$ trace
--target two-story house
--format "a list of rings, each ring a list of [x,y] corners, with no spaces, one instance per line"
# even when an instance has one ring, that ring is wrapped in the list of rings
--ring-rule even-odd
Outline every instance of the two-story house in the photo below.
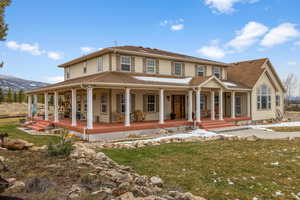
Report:
[[[45,109],[42,120],[50,121],[59,126],[63,126],[78,132],[96,135],[102,133],[152,129],[164,127],[185,126],[192,125],[194,121],[202,128],[215,128],[227,126],[230,122],[248,120],[262,120],[276,118],[278,114],[283,113],[283,99],[285,90],[269,59],[261,59],[228,64],[170,52],[156,49],[132,46],[121,46],[106,48],[70,61],[58,66],[64,69],[65,81],[28,92],[28,116],[32,118],[32,102],[37,103],[37,95],[45,95]],[[54,95],[54,114],[50,116],[48,111],[49,95]]]

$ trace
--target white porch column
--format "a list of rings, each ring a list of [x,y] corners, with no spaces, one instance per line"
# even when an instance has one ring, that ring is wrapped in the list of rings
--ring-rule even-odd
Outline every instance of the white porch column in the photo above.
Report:
[[[28,95],[28,117],[31,118],[32,116],[32,95]]]
[[[125,118],[124,125],[126,126],[130,126],[130,90],[131,89],[127,88],[125,90]]]
[[[48,94],[46,91],[44,94],[44,112],[45,118],[43,119],[48,120],[49,120],[49,117],[48,112],[49,114],[48,109],[49,109],[48,106]]]
[[[33,97],[33,101],[35,112],[33,117],[36,117],[38,112],[38,106],[37,101],[38,103],[38,98],[37,94],[34,94]]]
[[[71,90],[72,94],[71,107],[72,111],[71,115],[72,119],[72,124],[70,125],[75,126],[77,125],[76,112],[77,108],[75,107],[77,106],[76,101],[76,94],[77,96],[76,91],[76,89],[73,89]]]
[[[56,90],[54,93],[54,122],[58,122],[59,121],[58,106],[58,93]]]
[[[251,117],[251,92],[248,92],[247,95],[247,116],[250,117]]]
[[[164,90],[162,89],[160,89],[160,94],[159,101],[160,99],[159,106],[159,124],[164,124]]]
[[[201,122],[201,114],[200,103],[201,91],[200,87],[197,91],[196,89],[196,122]]]
[[[211,91],[211,120],[215,120],[215,92],[213,91]]]
[[[190,90],[188,92],[188,120],[189,122],[193,122],[193,113],[192,115],[193,109],[193,92],[194,91]]]
[[[223,89],[220,89],[219,94],[219,120],[223,120]]]
[[[235,118],[235,93],[233,90],[231,93],[231,118]]]
[[[93,88],[89,87],[87,89],[87,129],[93,129]]]

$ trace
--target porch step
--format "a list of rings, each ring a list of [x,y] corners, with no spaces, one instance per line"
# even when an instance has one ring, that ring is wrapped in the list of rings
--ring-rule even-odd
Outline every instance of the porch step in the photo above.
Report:
[[[221,128],[233,127],[236,126],[235,124],[228,122],[221,120],[223,121],[217,120],[211,120],[207,121],[202,121],[199,126],[199,127],[207,130],[211,130]]]
[[[216,125],[204,126],[200,127],[207,130],[212,130],[222,128],[234,127],[237,125],[229,124],[218,124]]]
[[[29,125],[26,127],[37,131],[42,131],[45,129],[34,125]]]
[[[48,127],[52,125],[51,123],[47,122],[42,122],[40,121],[34,124],[28,125],[27,128],[30,128],[37,131],[43,131]]]

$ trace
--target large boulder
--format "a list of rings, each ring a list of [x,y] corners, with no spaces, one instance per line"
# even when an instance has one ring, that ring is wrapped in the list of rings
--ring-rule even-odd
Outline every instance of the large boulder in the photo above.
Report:
[[[30,143],[24,140],[18,139],[7,139],[2,146],[7,149],[10,150],[22,150],[27,149],[33,146],[35,144],[31,143]]]

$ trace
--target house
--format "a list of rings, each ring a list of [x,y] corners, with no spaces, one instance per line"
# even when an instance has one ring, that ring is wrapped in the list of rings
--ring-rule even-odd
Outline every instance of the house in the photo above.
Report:
[[[156,49],[133,46],[118,46],[104,49],[78,58],[57,66],[64,69],[64,81],[34,90],[28,92],[28,117],[37,120],[51,121],[58,126],[65,127],[79,134],[81,133],[92,135],[94,140],[108,133],[124,134],[133,131],[142,131],[163,128],[197,125],[203,128],[215,128],[229,126],[232,122],[239,123],[260,120],[273,119],[283,112],[283,102],[285,89],[270,61],[266,58],[262,59],[232,63],[223,63]],[[45,110],[43,116],[33,116],[32,107],[37,103],[37,95],[44,95],[45,103]],[[52,116],[49,115],[49,95],[54,97],[54,111]]]

